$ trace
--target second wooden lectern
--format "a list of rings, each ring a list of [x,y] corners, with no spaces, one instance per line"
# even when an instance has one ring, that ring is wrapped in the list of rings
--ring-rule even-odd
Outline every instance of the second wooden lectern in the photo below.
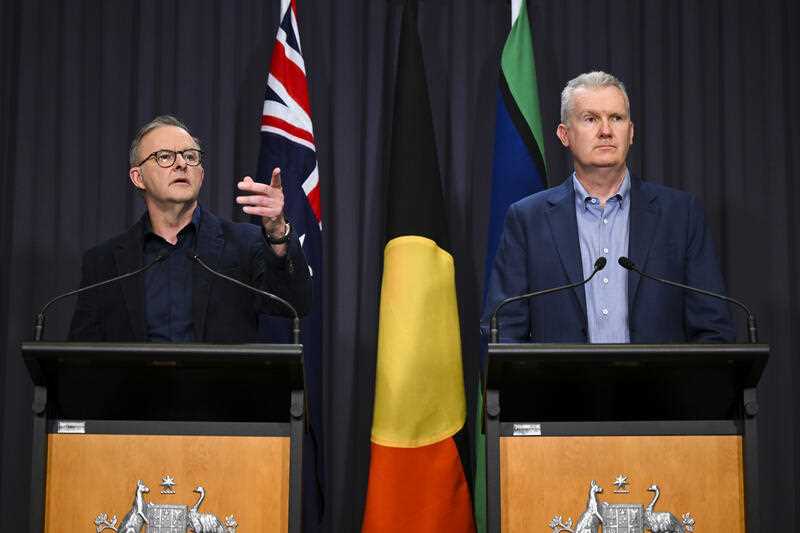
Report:
[[[758,532],[757,405],[756,388],[769,354],[767,345],[610,345],[490,344],[487,386],[487,515],[489,532],[542,532],[621,533],[709,531]]]

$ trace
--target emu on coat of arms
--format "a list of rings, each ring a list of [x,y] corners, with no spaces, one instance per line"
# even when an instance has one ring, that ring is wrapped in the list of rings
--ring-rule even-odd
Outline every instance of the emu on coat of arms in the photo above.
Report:
[[[645,529],[653,533],[690,533],[694,531],[695,520],[690,513],[685,513],[680,521],[670,512],[657,512],[653,509],[660,495],[659,487],[653,483],[647,490],[655,493],[647,508],[640,504],[614,504],[598,501],[597,495],[604,491],[595,481],[591,481],[588,493],[587,508],[580,516],[574,528],[572,518],[568,517],[566,521],[559,515],[555,516],[549,524],[552,533],[599,533],[601,525],[603,533],[644,533]]]
[[[142,533],[144,527],[144,533],[185,533],[189,531],[196,533],[236,533],[238,525],[233,515],[227,516],[224,525],[214,514],[201,512],[200,507],[205,498],[205,491],[202,486],[198,486],[193,490],[200,495],[193,506],[169,504],[157,504],[144,501],[144,494],[149,493],[150,489],[140,479],[135,486],[133,502],[131,508],[118,525],[116,514],[110,520],[107,513],[101,513],[95,519],[96,533],[100,533],[106,529],[122,533]],[[164,480],[169,480],[166,485],[168,493],[162,490],[162,494],[174,494],[170,487],[174,484],[169,476]]]

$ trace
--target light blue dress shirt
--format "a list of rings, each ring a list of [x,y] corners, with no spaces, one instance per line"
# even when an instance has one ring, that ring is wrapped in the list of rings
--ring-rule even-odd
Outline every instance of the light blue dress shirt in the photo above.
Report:
[[[617,263],[619,256],[628,256],[629,234],[630,193],[631,181],[627,172],[617,192],[607,200],[606,205],[602,207],[598,198],[591,197],[573,173],[573,180],[575,191],[575,204],[584,279],[593,271],[595,261],[602,256],[606,256],[607,264],[584,288],[585,292],[589,343],[630,343],[628,321],[628,272]]]

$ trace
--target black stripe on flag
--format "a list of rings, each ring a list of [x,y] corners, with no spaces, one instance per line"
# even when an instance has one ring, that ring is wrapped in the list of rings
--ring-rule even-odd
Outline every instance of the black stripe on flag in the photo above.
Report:
[[[403,13],[395,91],[395,97],[389,161],[387,193],[388,205],[386,232],[388,242],[394,238],[405,235],[416,235],[429,238],[437,243],[441,249],[450,251],[447,233],[446,214],[438,163],[433,123],[420,41],[417,29],[417,5],[415,0],[408,0]]]

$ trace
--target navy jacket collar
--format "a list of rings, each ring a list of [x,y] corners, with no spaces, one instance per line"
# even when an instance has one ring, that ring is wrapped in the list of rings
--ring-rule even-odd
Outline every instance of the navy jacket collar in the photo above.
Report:
[[[549,190],[546,200],[548,204],[546,215],[556,249],[567,278],[570,283],[577,283],[583,279],[581,256],[575,207],[573,182],[571,176],[560,185]],[[660,218],[660,210],[658,205],[656,188],[631,175],[630,199],[631,203],[630,212],[629,257],[640,269],[645,269],[652,242],[651,236],[655,234]],[[628,293],[629,309],[633,309],[635,298],[639,283],[640,275],[628,275]],[[585,291],[582,286],[573,291],[585,319],[586,315]],[[618,258],[609,258],[609,267],[615,267]]]
[[[653,241],[652,236],[657,234],[657,229],[661,214],[657,199],[658,197],[656,188],[638,179],[632,179],[631,188],[631,200],[629,224],[629,249],[628,256],[640,270],[646,270],[651,247]],[[628,273],[628,298],[629,310],[633,308],[641,276],[634,273]]]
[[[197,225],[196,253],[210,266],[215,269],[219,268],[219,259],[224,243],[222,227],[218,218],[204,208],[200,213]],[[143,246],[146,212],[123,236],[114,249],[114,255],[117,271],[120,274],[132,271],[143,266],[144,255]],[[125,303],[129,316],[133,338],[141,342],[146,342],[146,329],[144,311],[144,276],[139,275],[120,282]],[[204,337],[205,320],[212,283],[212,275],[196,264],[192,273],[193,294],[192,299],[192,318],[194,323],[195,339],[200,342]]]
[[[549,206],[546,212],[546,216],[557,252],[569,283],[576,283],[582,280],[582,267],[577,222],[574,199],[574,189],[572,180],[570,176],[562,185],[551,189],[547,199]],[[573,290],[585,321],[586,309],[585,292],[582,286]]]
[[[224,241],[222,227],[218,218],[207,210],[203,210],[197,233],[197,255],[208,265],[213,269],[219,271],[220,269],[219,259],[224,247]],[[192,311],[195,338],[198,342],[204,339],[205,323],[210,293],[216,277],[195,263],[192,273],[192,284],[193,288]]]

